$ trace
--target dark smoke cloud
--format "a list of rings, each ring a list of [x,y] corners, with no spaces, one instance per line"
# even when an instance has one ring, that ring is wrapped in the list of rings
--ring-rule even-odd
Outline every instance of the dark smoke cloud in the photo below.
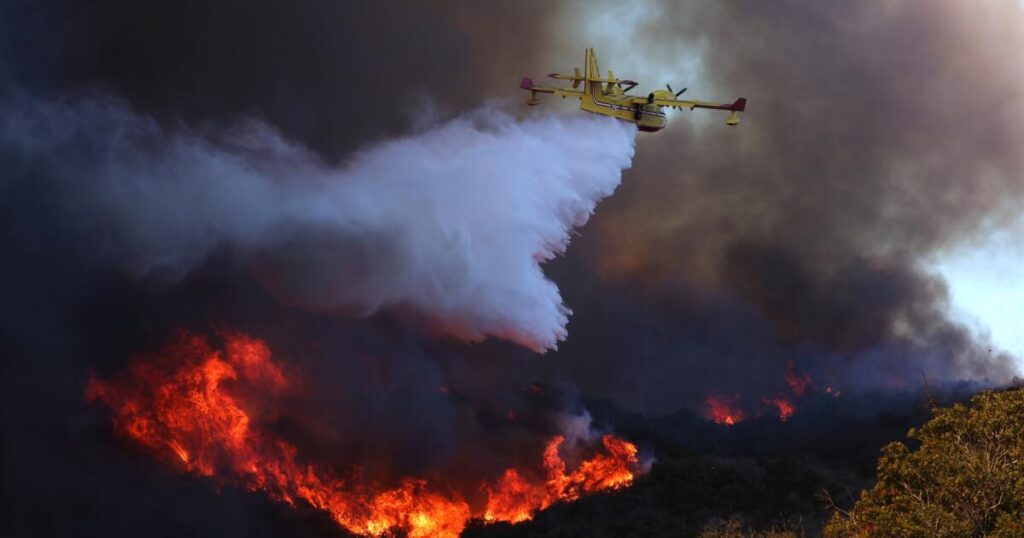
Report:
[[[641,51],[639,71],[681,69],[699,57],[700,80],[671,80],[695,97],[729,100],[742,95],[751,99],[744,121],[737,129],[723,129],[717,116],[705,119],[699,111],[676,113],[667,131],[639,139],[635,167],[616,196],[603,206],[564,264],[550,268],[576,312],[570,334],[589,334],[564,347],[557,375],[575,376],[588,392],[610,392],[643,408],[668,410],[701,399],[704,392],[760,392],[768,389],[790,359],[856,386],[919,383],[921,369],[931,378],[1007,380],[1014,372],[1012,361],[950,318],[946,283],[923,268],[922,258],[968,237],[985,224],[1008,220],[1019,208],[1024,181],[1022,71],[1007,66],[1008,55],[1023,44],[1020,7],[1011,2],[987,2],[980,9],[953,2],[856,5],[841,2],[729,3],[680,4],[667,2],[645,5],[646,12],[615,11],[623,42]],[[630,67],[603,61],[602,68],[633,79]],[[593,273],[594,282],[584,283],[579,272]]]
[[[466,82],[470,47],[433,12],[410,2],[404,5],[369,2],[348,3],[309,1],[291,4],[236,2],[159,2],[145,5],[111,0],[86,9],[73,3],[39,7],[24,5],[12,8],[28,13],[18,24],[32,24],[31,31],[14,32],[12,48],[39,52],[17,60],[18,77],[44,88],[103,86],[129,98],[134,105],[167,121],[205,122],[235,117],[264,117],[290,137],[302,139],[331,154],[395,133],[407,126],[414,110],[412,99],[424,86]],[[426,60],[432,50],[450,59],[449,64],[431,68]]]
[[[360,1],[302,0],[285,4],[270,1],[248,2],[157,1],[144,4],[121,0],[106,0],[85,6],[75,2],[36,2],[15,0],[0,8],[1,45],[12,78],[39,91],[60,91],[101,87],[129,100],[136,110],[170,123],[184,121],[192,125],[257,117],[334,161],[355,148],[405,131],[429,117],[474,109],[489,98],[489,78],[504,72],[500,85],[517,80],[502,67],[535,65],[544,42],[545,14],[538,1],[488,7],[468,2],[450,2],[432,6],[413,1]]]

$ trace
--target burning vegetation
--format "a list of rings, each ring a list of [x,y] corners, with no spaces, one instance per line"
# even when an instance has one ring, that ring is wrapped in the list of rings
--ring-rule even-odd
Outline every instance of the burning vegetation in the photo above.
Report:
[[[813,387],[810,375],[805,372],[798,372],[796,368],[793,360],[788,360],[786,370],[784,377],[786,383],[792,391],[797,397],[803,396],[808,389]]]
[[[275,500],[294,506],[302,504],[327,512],[339,525],[352,532],[376,536],[398,531],[411,537],[458,536],[471,519],[516,523],[531,519],[534,513],[560,501],[574,501],[584,494],[628,486],[640,470],[636,445],[612,435],[605,435],[598,450],[589,459],[573,453],[573,469],[562,455],[569,453],[564,436],[554,436],[545,448],[539,470],[509,468],[498,478],[480,485],[486,496],[482,509],[475,509],[462,493],[433,485],[420,478],[404,477],[395,484],[359,477],[346,477],[328,466],[303,461],[296,446],[268,431],[262,424],[273,415],[269,402],[298,389],[282,364],[274,361],[265,342],[240,333],[225,333],[223,349],[216,349],[205,336],[180,333],[172,344],[155,356],[132,361],[127,373],[108,381],[91,377],[85,390],[88,401],[101,401],[113,410],[115,428],[120,434],[146,447],[158,457],[178,464],[186,472],[254,491],[262,491]]]
[[[744,420],[747,417],[737,404],[740,396],[736,395],[731,397],[719,396],[709,396],[705,401],[705,416],[713,422],[727,426],[732,426]]]
[[[789,360],[783,378],[789,390],[789,394],[761,397],[759,402],[745,405],[742,395],[736,394],[730,396],[718,395],[710,395],[705,398],[702,414],[708,420],[717,424],[731,427],[751,417],[756,418],[766,414],[775,415],[781,422],[786,422],[797,412],[797,401],[817,390],[809,372],[797,370],[794,361]],[[825,386],[823,393],[837,398],[841,395],[841,391],[830,386]]]

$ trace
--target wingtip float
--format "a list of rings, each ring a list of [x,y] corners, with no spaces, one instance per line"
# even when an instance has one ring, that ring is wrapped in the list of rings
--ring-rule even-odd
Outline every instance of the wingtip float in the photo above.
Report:
[[[587,48],[584,71],[574,67],[574,74],[550,73],[549,78],[571,81],[571,88],[537,86],[531,78],[523,77],[519,88],[532,92],[527,104],[533,106],[539,104],[538,94],[545,93],[563,97],[573,97],[579,100],[581,110],[614,117],[620,120],[636,124],[639,130],[652,132],[662,130],[669,122],[663,107],[694,109],[698,108],[729,111],[726,124],[732,126],[740,122],[738,113],[745,111],[747,98],[740,98],[731,103],[720,103],[698,100],[678,99],[688,88],[674,92],[669,84],[665,89],[653,90],[645,96],[635,96],[626,94],[639,84],[633,80],[618,79],[610,69],[607,78],[601,78],[594,49]]]

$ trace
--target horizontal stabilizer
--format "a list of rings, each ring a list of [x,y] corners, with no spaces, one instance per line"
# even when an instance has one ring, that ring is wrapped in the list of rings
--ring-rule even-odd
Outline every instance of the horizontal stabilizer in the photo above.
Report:
[[[590,78],[589,81],[592,82],[608,83],[617,84],[629,84],[636,85],[637,83],[633,81],[617,79],[603,78]]]

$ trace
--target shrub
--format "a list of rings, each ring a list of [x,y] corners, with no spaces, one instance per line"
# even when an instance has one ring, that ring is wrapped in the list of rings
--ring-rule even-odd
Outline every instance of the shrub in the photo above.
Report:
[[[933,418],[919,429],[911,429],[907,436],[919,447],[914,451],[902,442],[891,443],[883,449],[883,455],[879,461],[875,487],[863,492],[851,511],[837,510],[825,528],[827,538],[862,537],[968,537],[975,536],[1024,537],[1024,390],[999,391],[986,391],[973,397],[970,405],[957,404],[950,408],[936,409]]]

